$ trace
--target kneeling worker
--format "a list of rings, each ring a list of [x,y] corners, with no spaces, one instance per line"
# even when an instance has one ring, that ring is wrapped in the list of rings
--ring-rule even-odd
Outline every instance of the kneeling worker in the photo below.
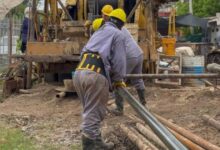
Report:
[[[77,93],[80,98],[82,102],[83,107],[82,122],[82,140],[83,150],[109,150],[114,148],[114,143],[105,143],[102,139],[100,129],[100,125],[106,114],[108,97],[109,93],[109,88],[114,87],[125,87],[125,83],[123,82],[123,78],[126,72],[126,56],[125,51],[124,36],[120,30],[123,26],[126,20],[126,16],[125,12],[121,9],[117,9],[111,12],[109,22],[105,23],[102,29],[94,33],[88,42],[85,46],[82,51],[81,58],[82,58],[75,72],[73,79],[74,85],[76,89]]]

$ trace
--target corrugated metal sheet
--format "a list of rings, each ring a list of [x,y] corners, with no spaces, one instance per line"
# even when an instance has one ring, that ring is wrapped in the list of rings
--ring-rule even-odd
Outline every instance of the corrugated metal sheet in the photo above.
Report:
[[[10,10],[23,2],[23,0],[0,0],[0,22],[3,18],[4,19],[5,16]]]

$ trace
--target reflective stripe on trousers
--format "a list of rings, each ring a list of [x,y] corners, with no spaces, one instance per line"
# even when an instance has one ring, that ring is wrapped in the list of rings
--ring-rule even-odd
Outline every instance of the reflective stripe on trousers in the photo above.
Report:
[[[81,127],[83,132],[83,133],[87,134],[90,138],[94,139],[100,136],[100,124],[101,122],[104,118],[106,114],[107,108],[107,104],[109,92],[109,87],[107,79],[102,75],[98,73],[92,71],[86,70],[79,70],[75,72],[73,79],[74,85],[78,95],[81,100],[83,106],[82,121]]]

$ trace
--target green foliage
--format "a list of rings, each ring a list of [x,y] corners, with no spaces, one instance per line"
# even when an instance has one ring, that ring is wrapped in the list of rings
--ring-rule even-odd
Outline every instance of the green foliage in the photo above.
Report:
[[[82,145],[80,144],[76,144],[71,146],[71,150],[82,150]]]
[[[53,145],[49,143],[44,145],[41,145],[39,149],[39,145],[34,142],[34,139],[27,138],[20,130],[13,128],[9,128],[5,127],[5,124],[0,122],[0,150],[36,150],[40,149],[45,150],[60,150],[62,147],[62,145]],[[73,150],[77,150],[81,149],[79,145],[76,145],[72,147]]]
[[[194,13],[196,16],[203,17],[215,16],[216,14],[216,12],[220,12],[220,1],[218,0],[193,0],[193,5]]]
[[[189,11],[189,4],[187,3],[178,2],[176,3],[177,11],[177,16],[187,14]]]
[[[20,52],[21,51],[21,47],[22,43],[21,38],[18,38],[16,42],[16,52]]]
[[[27,0],[25,0],[25,1],[16,7],[11,10],[12,13],[14,17],[21,18],[25,17],[24,16],[24,11],[27,6],[28,2]]]
[[[200,17],[204,17],[215,16],[217,12],[220,12],[220,1],[218,0],[193,0],[193,14],[196,16]],[[177,15],[181,15],[186,14],[189,12],[189,3],[185,3],[177,2],[176,6],[177,8]]]

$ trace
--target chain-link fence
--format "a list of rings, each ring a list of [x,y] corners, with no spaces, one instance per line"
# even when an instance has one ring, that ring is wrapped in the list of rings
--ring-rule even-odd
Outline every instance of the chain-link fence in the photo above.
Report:
[[[4,20],[0,21],[0,68],[4,68],[8,65],[9,61],[8,53],[9,43],[9,22],[10,24],[9,18],[5,18]],[[12,54],[16,54],[16,50],[17,40],[19,39],[20,35],[20,31],[22,23],[22,17],[21,19],[17,18],[12,18]]]

